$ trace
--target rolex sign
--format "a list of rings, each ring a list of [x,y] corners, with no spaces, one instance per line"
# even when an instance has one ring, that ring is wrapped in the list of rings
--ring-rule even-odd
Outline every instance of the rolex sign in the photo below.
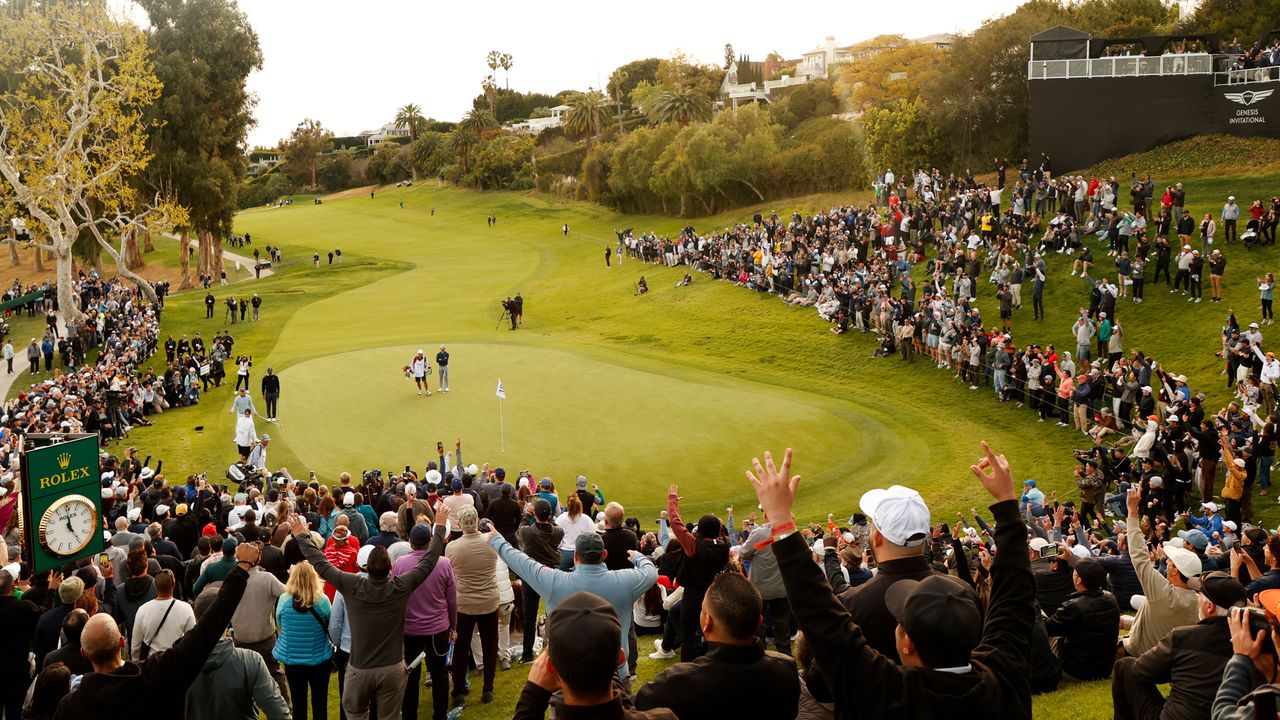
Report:
[[[101,552],[104,546],[99,475],[98,436],[94,434],[54,444],[45,445],[26,451],[22,462],[24,486],[24,519],[26,547],[30,550],[35,572],[40,572]]]

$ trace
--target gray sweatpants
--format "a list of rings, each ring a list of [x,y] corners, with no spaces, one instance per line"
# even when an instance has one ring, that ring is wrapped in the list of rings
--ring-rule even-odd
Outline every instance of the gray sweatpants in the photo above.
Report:
[[[343,694],[341,701],[342,708],[349,720],[368,720],[370,716],[368,709],[371,699],[376,698],[378,709],[378,720],[394,720],[401,715],[401,707],[407,676],[406,665],[402,661],[391,665],[375,668],[358,668],[353,665],[348,665],[345,678]]]

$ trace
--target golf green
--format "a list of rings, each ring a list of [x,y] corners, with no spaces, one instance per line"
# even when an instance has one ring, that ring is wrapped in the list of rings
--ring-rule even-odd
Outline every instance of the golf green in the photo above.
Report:
[[[700,478],[741,478],[743,459],[758,451],[756,438],[765,437],[776,424],[786,425],[798,453],[824,467],[837,468],[845,457],[860,450],[862,430],[804,395],[771,396],[769,387],[710,375],[699,380],[676,378],[658,371],[637,370],[557,350],[508,344],[451,344],[451,392],[442,393],[431,376],[432,396],[422,396],[400,370],[416,349],[412,346],[390,347],[331,355],[300,363],[282,373],[282,383],[311,390],[291,402],[281,434],[308,467],[381,467],[386,473],[433,455],[438,440],[451,450],[457,437],[464,438],[463,457],[466,462],[488,462],[513,472],[526,467],[538,476],[553,475],[565,488],[578,473],[602,483],[607,495],[653,490],[653,482]],[[681,492],[693,502],[719,505],[723,502],[713,485],[690,481]],[[379,428],[375,446],[352,441],[352,428]],[[363,376],[358,393],[331,379]],[[762,396],[771,397],[768,415],[749,411]],[[508,399],[500,402],[494,391],[501,376]]]

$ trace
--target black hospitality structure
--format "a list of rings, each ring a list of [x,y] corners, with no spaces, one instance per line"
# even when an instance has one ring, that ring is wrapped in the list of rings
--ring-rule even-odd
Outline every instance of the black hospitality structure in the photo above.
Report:
[[[1081,169],[1108,158],[1147,150],[1172,141],[1203,134],[1280,137],[1280,74],[1280,67],[1230,70],[1236,55],[1220,54],[1216,35],[1194,35],[1103,39],[1059,25],[1031,37],[1029,67],[1030,157],[1049,154],[1057,171]]]

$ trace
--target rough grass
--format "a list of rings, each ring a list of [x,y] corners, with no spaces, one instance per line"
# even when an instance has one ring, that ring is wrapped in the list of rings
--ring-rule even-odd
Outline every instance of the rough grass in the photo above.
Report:
[[[1274,168],[1280,164],[1280,140],[1260,137],[1240,137],[1225,135],[1204,135],[1166,144],[1149,151],[1107,160],[1083,171],[1081,175],[1114,176],[1124,182],[1134,173],[1143,178],[1148,172],[1156,177],[1159,185],[1164,177],[1173,182],[1187,178],[1230,175]]]

